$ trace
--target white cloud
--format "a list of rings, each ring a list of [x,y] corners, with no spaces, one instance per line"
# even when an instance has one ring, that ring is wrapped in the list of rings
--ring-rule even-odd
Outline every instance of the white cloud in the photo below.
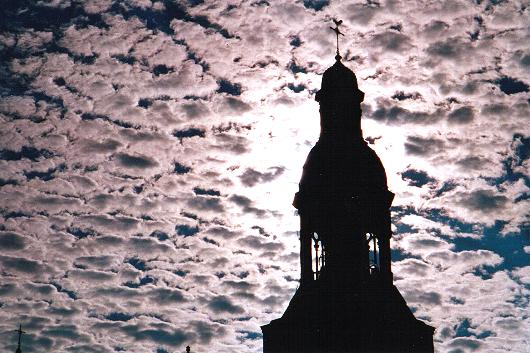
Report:
[[[362,127],[386,166],[390,187],[396,194],[394,251],[404,258],[394,263],[395,282],[416,314],[437,328],[436,351],[523,351],[528,267],[513,263],[502,244],[490,249],[487,238],[521,236],[528,222],[528,141],[529,91],[507,94],[498,80],[503,76],[528,84],[527,15],[516,2],[470,4],[461,0],[420,5],[410,2],[332,2],[317,12],[298,3],[268,1],[239,4],[134,1],[117,4],[103,0],[79,2],[63,1],[30,4],[9,12],[0,41],[4,60],[0,65],[0,118],[4,127],[0,133],[0,246],[2,250],[2,332],[12,331],[11,322],[21,322],[28,332],[23,345],[33,351],[103,352],[121,349],[133,352],[182,350],[189,343],[195,351],[260,352],[259,326],[280,316],[295,291],[298,277],[298,220],[291,205],[306,155],[318,136],[318,106],[312,92],[320,86],[322,72],[333,63],[335,39],[329,29],[329,18],[343,14],[345,37],[340,40],[345,64],[355,70],[361,89],[367,93]],[[469,321],[468,336],[456,336],[463,319]],[[3,350],[13,350],[12,336],[1,342]],[[402,177],[409,170],[417,171],[416,181]],[[488,234],[501,222],[500,234]]]

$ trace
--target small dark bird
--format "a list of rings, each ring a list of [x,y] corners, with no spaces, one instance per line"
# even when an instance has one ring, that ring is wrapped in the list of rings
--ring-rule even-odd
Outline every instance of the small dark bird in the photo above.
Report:
[[[341,25],[343,21],[341,20],[333,19],[333,21],[335,24],[337,26]]]

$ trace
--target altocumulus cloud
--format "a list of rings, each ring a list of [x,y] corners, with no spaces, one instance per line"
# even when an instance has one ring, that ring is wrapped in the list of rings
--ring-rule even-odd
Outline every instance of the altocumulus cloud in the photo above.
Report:
[[[392,214],[395,227],[393,247],[395,281],[418,316],[437,328],[435,343],[438,352],[524,351],[528,289],[529,161],[530,139],[528,135],[530,54],[527,42],[528,11],[519,2],[434,2],[280,1],[254,1],[231,5],[212,1],[57,1],[51,2],[3,1],[0,11],[0,166],[0,261],[2,269],[0,291],[0,350],[15,351],[16,338],[12,331],[20,321],[26,331],[23,350],[89,352],[181,352],[188,343],[196,352],[262,352],[259,326],[280,315],[296,288],[298,273],[296,235],[298,223],[290,205],[307,154],[318,132],[318,108],[313,101],[323,70],[333,63],[334,39],[329,29],[329,18],[340,16],[345,22],[341,48],[345,64],[356,71],[360,87],[365,93],[363,132],[385,164],[391,189],[396,195]]]

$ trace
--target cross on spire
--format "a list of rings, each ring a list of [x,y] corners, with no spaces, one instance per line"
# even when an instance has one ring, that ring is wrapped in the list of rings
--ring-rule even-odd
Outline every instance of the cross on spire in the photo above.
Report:
[[[16,352],[21,352],[20,346],[21,344],[21,338],[22,334],[25,334],[26,332],[22,330],[21,324],[20,324],[18,329],[13,331],[18,332],[18,347]]]
[[[338,41],[339,35],[345,35],[341,32],[340,31],[339,26],[341,25],[343,21],[342,20],[338,20],[334,18],[333,21],[335,24],[335,28],[330,26],[331,29],[335,32],[336,36],[336,54],[335,59],[338,61],[340,61],[342,57],[341,56],[339,50],[339,39]]]

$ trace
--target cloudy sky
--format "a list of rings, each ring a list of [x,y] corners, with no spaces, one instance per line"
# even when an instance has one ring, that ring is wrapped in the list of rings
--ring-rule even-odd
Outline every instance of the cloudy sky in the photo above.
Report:
[[[395,199],[392,210],[394,234],[392,245],[395,282],[417,317],[435,327],[436,352],[528,352],[530,283],[530,177],[529,9],[527,1],[327,1],[86,0],[21,1],[5,0],[0,11],[0,320],[0,351],[13,352],[17,346],[14,330],[20,322],[27,333],[23,338],[24,352],[182,352],[188,343],[197,352],[262,352],[260,326],[281,315],[296,288],[298,276],[298,220],[291,203],[307,153],[317,140],[319,129],[318,104],[313,100],[324,70],[333,64],[335,38],[329,27],[332,16],[344,19],[342,47],[345,64],[356,72],[361,89],[366,93],[362,124],[365,138],[383,160]]]

